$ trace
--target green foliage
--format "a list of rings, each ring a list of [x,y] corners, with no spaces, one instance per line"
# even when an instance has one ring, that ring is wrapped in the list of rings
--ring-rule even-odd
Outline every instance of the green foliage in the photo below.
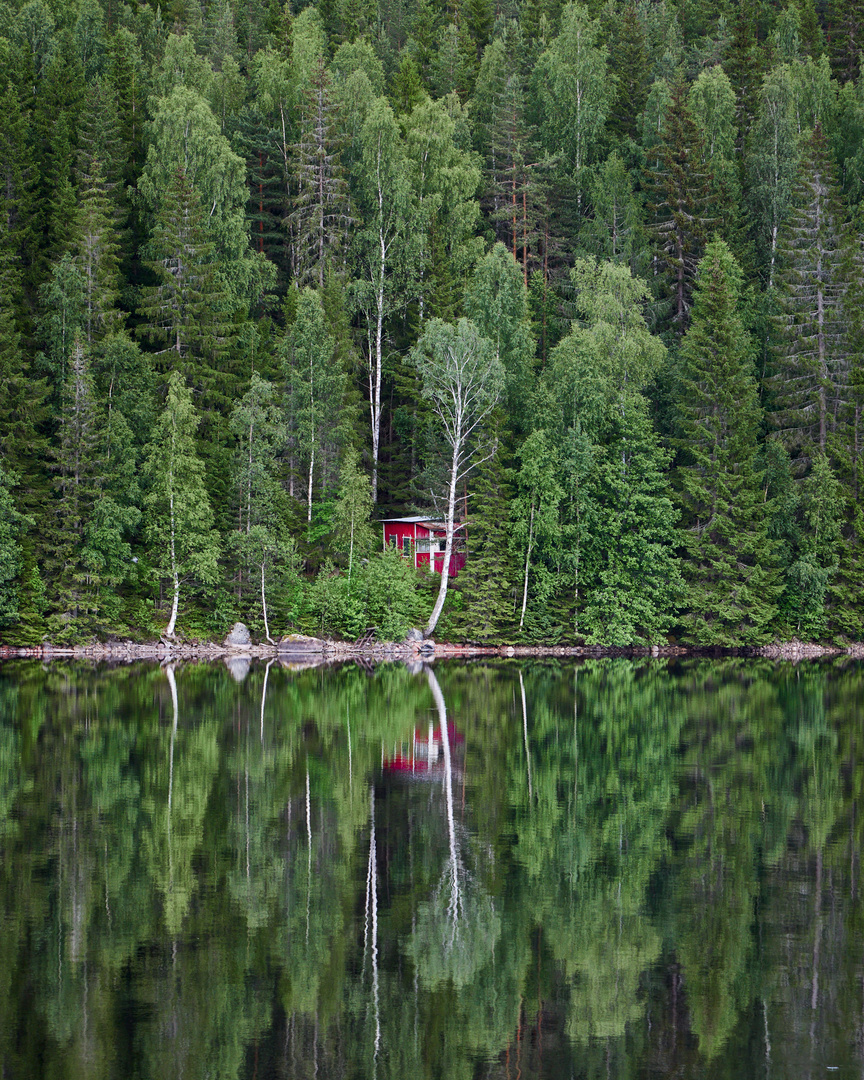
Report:
[[[769,636],[778,590],[774,543],[769,539],[765,504],[755,460],[759,407],[749,342],[737,310],[741,284],[741,271],[723,240],[711,241],[700,264],[694,300],[693,321],[680,350],[677,377],[676,404],[681,459],[677,474],[684,517],[681,539],[685,552],[683,569],[687,584],[686,611],[682,618],[688,639],[704,644],[757,643]]]
[[[19,593],[20,575],[23,568],[22,535],[26,528],[33,525],[32,519],[28,519],[16,509],[12,495],[13,484],[7,473],[0,466],[0,628],[4,629],[18,622],[19,614]]]
[[[159,579],[170,579],[173,587],[173,608],[166,632],[170,636],[173,632],[178,610],[181,580],[211,584],[217,579],[218,535],[213,529],[213,516],[204,483],[203,466],[196,451],[194,436],[199,420],[193,405],[191,393],[178,371],[169,376],[166,405],[159,418],[144,461],[144,475],[148,485],[145,497],[145,529],[155,573]]]
[[[661,643],[675,623],[683,592],[683,582],[675,545],[678,516],[665,473],[671,456],[662,449],[649,417],[647,403],[642,395],[628,390],[610,410],[610,432],[586,482],[586,517],[581,590],[585,599],[579,621],[587,642],[620,645]]]
[[[668,365],[655,332],[678,354],[694,313],[697,268],[714,232],[728,244],[742,272],[729,310],[752,337],[752,349],[730,322],[723,350],[744,351],[759,394],[742,389],[747,439],[732,436],[721,473],[737,478],[723,496],[733,517],[763,490],[761,519],[778,554],[776,634],[850,638],[864,634],[864,566],[860,504],[863,273],[858,241],[864,180],[864,93],[856,44],[863,24],[859,2],[771,4],[527,0],[522,4],[318,0],[304,5],[268,0],[119,4],[0,3],[0,450],[19,511],[35,522],[20,550],[18,635],[39,641],[48,610],[56,633],[153,632],[141,466],[162,402],[154,373],[184,377],[200,418],[194,441],[225,559],[211,583],[197,582],[186,613],[201,633],[239,616],[265,631],[265,601],[279,627],[303,620],[306,588],[327,557],[354,582],[369,537],[353,551],[350,526],[368,517],[363,476],[382,515],[441,509],[451,449],[415,361],[442,326],[471,320],[504,369],[503,396],[468,449],[477,482],[458,478],[453,510],[468,508],[470,552],[443,617],[446,633],[492,640],[519,622],[524,546],[509,535],[510,467],[533,432],[544,431],[563,495],[525,607],[533,641],[557,634],[658,641],[673,629],[675,559],[687,547],[670,539],[666,483],[679,487],[684,539],[702,535],[701,499],[687,484],[704,465],[705,380],[691,371],[706,325]],[[240,523],[239,413],[258,378],[269,383],[284,432],[267,439],[268,512]],[[94,431],[79,498],[60,497],[71,458],[67,393],[77,337],[85,346]],[[635,616],[637,535],[656,568],[668,558],[670,588]],[[681,617],[699,622],[699,589],[682,599]],[[735,524],[724,541],[729,577],[741,529]],[[749,576],[755,558],[747,541],[739,557]]]

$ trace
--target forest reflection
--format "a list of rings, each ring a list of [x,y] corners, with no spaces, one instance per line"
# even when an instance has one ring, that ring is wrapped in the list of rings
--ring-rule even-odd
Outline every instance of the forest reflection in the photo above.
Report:
[[[431,1077],[772,1076],[860,1075],[864,1064],[864,961],[860,869],[864,669],[850,662],[791,665],[734,660],[496,664],[294,670],[263,663],[242,674],[211,665],[107,668],[11,663],[0,669],[0,957],[0,1073],[5,1076]]]

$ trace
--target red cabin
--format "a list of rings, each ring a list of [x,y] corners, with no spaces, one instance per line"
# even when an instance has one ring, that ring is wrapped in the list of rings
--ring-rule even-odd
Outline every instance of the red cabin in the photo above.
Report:
[[[431,565],[435,572],[441,574],[443,567],[446,538],[445,523],[432,520],[425,516],[413,516],[383,520],[383,542],[385,550],[388,544],[397,548],[405,558],[412,559],[415,568]],[[455,577],[466,563],[466,528],[463,522],[455,526],[453,545],[449,570],[449,577]]]

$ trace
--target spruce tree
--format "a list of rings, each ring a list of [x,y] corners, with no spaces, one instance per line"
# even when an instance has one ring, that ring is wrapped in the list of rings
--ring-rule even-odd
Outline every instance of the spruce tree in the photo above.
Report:
[[[44,468],[47,446],[44,428],[49,415],[47,406],[48,388],[46,380],[37,377],[26,357],[15,313],[21,301],[20,278],[13,256],[3,242],[5,230],[0,222],[0,318],[0,385],[4,389],[0,398],[0,454],[8,469],[17,475],[21,484],[20,501],[26,512],[40,517],[44,514],[47,490]]]
[[[286,335],[282,349],[287,392],[286,404],[289,415],[289,431],[307,503],[307,525],[311,525],[315,479],[319,481],[322,491],[332,488],[341,446],[346,434],[342,406],[346,389],[345,373],[334,360],[335,340],[328,330],[320,296],[314,289],[306,288],[301,292],[295,322]]]
[[[769,537],[767,513],[756,462],[760,409],[748,338],[739,311],[742,281],[740,269],[723,241],[714,238],[700,263],[694,295],[693,320],[679,353],[675,404],[678,430],[679,465],[676,473],[683,514],[681,537],[686,595],[685,613],[682,620],[687,640],[704,645],[758,644],[769,637],[778,591],[775,544]]]
[[[516,431],[525,431],[528,409],[533,389],[532,380],[536,345],[531,332],[527,292],[519,265],[502,244],[498,243],[477,264],[465,290],[464,306],[466,314],[492,343],[505,372],[507,405],[511,423]]]
[[[510,506],[510,536],[511,550],[519,570],[518,615],[517,623],[519,632],[534,640],[555,640],[562,630],[550,617],[552,607],[549,602],[559,588],[561,529],[559,507],[565,493],[557,480],[560,467],[555,447],[544,430],[538,429],[530,434],[518,452],[521,464],[514,477],[515,494]]]
[[[454,96],[442,101],[422,100],[405,120],[405,143],[408,172],[416,208],[416,261],[419,271],[417,310],[420,322],[429,317],[448,317],[458,311],[464,281],[482,250],[482,243],[475,234],[479,216],[476,195],[480,174],[474,156],[464,148],[468,117]]]
[[[56,494],[54,505],[55,520],[49,530],[50,544],[45,560],[52,614],[49,620],[50,631],[62,639],[80,636],[92,630],[93,605],[82,555],[85,532],[100,494],[102,437],[101,422],[92,374],[90,357],[83,337],[76,336],[68,363],[68,375],[64,386],[57,444],[53,450]]]
[[[118,307],[120,282],[119,267],[119,239],[116,225],[117,209],[110,197],[102,163],[95,159],[82,168],[79,189],[79,204],[75,223],[77,235],[74,246],[76,263],[82,279],[84,303],[83,326],[89,348],[107,335],[119,330],[125,317]]]
[[[787,446],[806,461],[815,447],[825,454],[830,436],[843,426],[851,399],[850,351],[844,302],[851,273],[861,272],[849,255],[850,237],[835,177],[830,149],[821,128],[817,126],[804,149],[790,215],[778,242],[782,262],[779,280],[782,314],[778,323],[783,337],[778,346],[773,375],[769,382],[774,410],[772,419]]]
[[[675,546],[679,510],[675,507],[666,473],[670,459],[652,425],[647,401],[641,393],[627,388],[609,409],[608,430],[585,482],[586,541],[583,546],[582,595],[584,599],[578,622],[587,642],[621,646],[662,643],[675,622],[684,587]]]
[[[689,90],[683,78],[679,78],[672,87],[669,105],[662,123],[661,142],[650,155],[657,165],[647,171],[648,204],[651,216],[650,228],[655,238],[657,259],[662,270],[671,323],[677,336],[682,335],[688,326],[692,290],[696,269],[703,252],[709,226],[713,180],[710,170],[704,163],[703,139],[691,115],[688,103]]]
[[[473,482],[465,530],[467,553],[466,564],[453,583],[452,590],[458,600],[442,619],[445,635],[455,634],[465,640],[483,643],[498,643],[512,637],[515,628],[514,611],[519,572],[510,547],[509,507],[513,494],[501,435],[502,417],[499,412],[490,423],[497,444],[495,454],[479,465]]]
[[[610,6],[605,9],[604,16],[608,21],[609,45],[609,66],[616,79],[615,92],[610,105],[607,127],[617,138],[636,140],[638,122],[647,101],[650,79],[650,56],[644,27],[635,3],[631,1],[618,12]]]
[[[799,501],[801,518],[796,557],[786,570],[786,584],[782,600],[783,614],[788,620],[795,635],[807,639],[819,639],[825,636],[828,623],[827,601],[829,590],[838,569],[842,519],[844,508],[841,487],[834,475],[826,455],[818,451],[813,457],[811,471],[801,484]]]
[[[207,239],[204,211],[199,196],[183,170],[179,170],[173,177],[161,200],[149,246],[146,264],[157,278],[157,284],[144,286],[140,292],[139,312],[143,324],[137,329],[140,335],[165,347],[157,353],[164,368],[180,370],[202,395],[205,406],[225,409],[235,387],[229,374],[219,362],[227,348],[231,333],[227,297],[214,244]]]
[[[548,215],[547,194],[544,183],[544,156],[532,133],[532,126],[526,113],[526,94],[514,47],[515,31],[496,39],[484,52],[475,98],[479,140],[485,163],[481,204],[494,228],[496,237],[521,265],[526,286],[529,272],[545,266],[543,243]]]
[[[17,511],[12,493],[15,478],[4,469],[0,462],[0,631],[17,623],[19,618],[19,597],[20,577],[23,566],[22,538],[27,527],[33,525],[33,520]]]
[[[294,207],[288,219],[294,256],[294,276],[300,281],[323,287],[328,265],[339,265],[340,254],[347,247],[346,238],[352,222],[347,183],[342,170],[337,132],[337,115],[328,75],[323,58],[319,58],[301,100],[299,137],[293,148]]]

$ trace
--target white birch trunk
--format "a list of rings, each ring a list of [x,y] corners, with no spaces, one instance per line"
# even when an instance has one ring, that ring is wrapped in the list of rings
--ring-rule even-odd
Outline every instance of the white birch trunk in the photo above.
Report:
[[[452,554],[456,496],[461,444],[461,423],[457,426],[456,437],[453,448],[453,456],[448,495],[448,503],[445,524],[445,549],[438,595],[424,633],[424,637],[430,637],[434,631],[445,602],[449,580],[449,570]],[[431,552],[430,557],[434,568],[434,552]]]
[[[273,641],[270,635],[266,603],[265,580],[265,564],[262,560],[261,567],[261,590],[262,610],[265,628],[265,634],[267,641],[273,644]]]
[[[529,534],[524,574],[523,597],[519,628],[521,632],[523,628],[527,605],[527,600],[530,560],[533,542],[533,525],[535,508],[532,500],[529,529]]]
[[[170,551],[173,588],[173,598],[171,615],[165,633],[167,637],[173,636],[179,607],[179,573],[177,565],[175,545],[175,526],[173,480],[173,476],[170,480],[171,490],[169,497],[170,519]]]
[[[383,230],[379,233],[380,245],[380,261],[379,276],[376,286],[376,322],[374,364],[370,361],[370,404],[372,428],[372,504],[377,503],[377,491],[380,436],[381,404],[381,391],[383,360],[384,285],[384,279],[386,264],[386,251]]]

